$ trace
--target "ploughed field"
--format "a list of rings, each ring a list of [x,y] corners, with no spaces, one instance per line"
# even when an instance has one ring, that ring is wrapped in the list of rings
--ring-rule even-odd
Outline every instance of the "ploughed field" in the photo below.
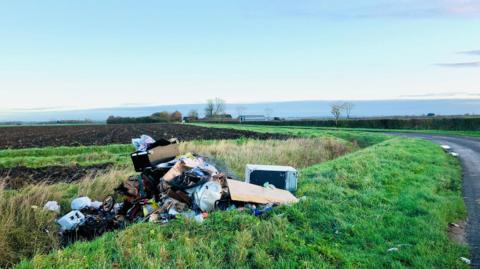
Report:
[[[285,139],[289,136],[278,134],[274,134],[258,133],[250,131],[229,129],[214,129],[197,126],[176,124],[121,124],[117,125],[77,125],[55,126],[28,126],[8,127],[0,128],[0,149],[12,149],[55,146],[107,145],[112,144],[126,144],[130,143],[132,138],[137,137],[142,134],[146,134],[157,138],[161,137],[170,138],[175,137],[182,141],[201,140],[236,139],[240,138],[269,139]]]
[[[129,166],[130,162],[129,153],[135,149],[130,145],[131,139],[146,133],[154,138],[170,138],[175,137],[182,141],[198,141],[228,139],[248,139],[265,140],[269,139],[284,140],[293,136],[278,134],[259,133],[251,131],[227,129],[214,129],[198,126],[175,124],[123,124],[121,125],[79,125],[57,126],[25,126],[0,128],[0,181],[7,189],[18,189],[28,184],[42,182],[46,183],[69,182],[77,181],[87,176],[94,176],[98,173],[108,170],[114,165]]]

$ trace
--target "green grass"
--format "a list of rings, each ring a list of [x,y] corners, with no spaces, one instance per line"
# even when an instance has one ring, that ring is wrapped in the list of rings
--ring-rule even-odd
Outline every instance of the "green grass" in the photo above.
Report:
[[[132,145],[125,145],[88,146],[70,147],[53,147],[39,148],[17,149],[0,150],[0,168],[7,168],[17,166],[23,166],[35,168],[55,165],[66,166],[79,165],[84,166],[105,163],[116,163],[125,164],[130,161],[130,153],[134,150]]]
[[[285,131],[289,130],[294,133],[304,129],[304,133],[309,133],[311,132],[327,134],[343,138],[351,138],[355,139],[358,135],[365,136],[365,133],[418,133],[461,136],[472,137],[480,137],[480,131],[458,131],[436,130],[422,130],[400,129],[384,129],[362,128],[342,128],[326,127],[304,126],[273,126],[254,124],[194,124],[197,125],[207,127],[228,128],[247,130],[265,130],[267,129],[275,132],[276,129]],[[377,140],[382,138],[373,138],[373,141]]]
[[[230,124],[194,124],[194,125],[213,128],[227,128],[265,133],[277,133],[302,137],[334,137],[343,139],[357,144],[361,147],[367,147],[384,141],[390,138],[390,137],[381,133],[374,133],[366,131],[356,131],[337,129],[332,129],[313,127],[283,126],[250,125]]]
[[[17,268],[226,268],[404,268],[469,268],[459,260],[463,256],[468,257],[468,249],[449,240],[446,233],[449,222],[465,218],[466,214],[461,194],[461,171],[457,160],[445,154],[438,146],[426,141],[402,138],[394,138],[329,162],[302,169],[297,196],[307,196],[305,200],[293,206],[276,208],[271,214],[260,218],[234,211],[214,213],[201,225],[185,219],[174,221],[167,225],[141,224],[132,226],[123,231],[110,233],[91,242],[78,243],[49,255],[38,255],[31,260],[24,260]],[[399,252],[386,252],[393,247],[399,248]]]

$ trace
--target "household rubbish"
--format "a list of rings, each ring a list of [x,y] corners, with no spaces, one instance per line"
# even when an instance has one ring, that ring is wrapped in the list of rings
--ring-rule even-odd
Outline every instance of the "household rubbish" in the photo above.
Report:
[[[229,178],[210,163],[208,158],[190,153],[180,155],[178,141],[174,139],[161,139],[155,142],[143,136],[134,142],[138,144],[137,151],[130,155],[136,171],[140,173],[127,179],[115,188],[115,192],[123,197],[122,203],[116,204],[112,197],[107,197],[102,204],[87,197],[79,197],[72,201],[72,211],[57,221],[62,228],[63,241],[70,242],[79,237],[89,239],[108,231],[122,228],[131,223],[140,222],[151,222],[164,224],[178,217],[185,217],[200,223],[207,219],[209,212],[217,210],[235,210],[249,213],[257,217],[273,210],[275,206],[299,202],[297,198],[287,190],[296,190],[298,172],[293,167],[251,165],[247,166],[247,179],[250,183],[236,180]]]
[[[58,220],[57,223],[61,226],[61,230],[64,231],[72,230],[83,224],[85,221],[85,216],[81,212],[77,210],[73,210]]]
[[[144,147],[139,148],[137,151],[131,154],[131,158],[134,165],[135,171],[141,172],[149,168],[154,168],[158,164],[167,162],[172,160],[180,154],[178,146],[178,140],[174,139],[169,140],[161,139],[153,143],[148,144]]]

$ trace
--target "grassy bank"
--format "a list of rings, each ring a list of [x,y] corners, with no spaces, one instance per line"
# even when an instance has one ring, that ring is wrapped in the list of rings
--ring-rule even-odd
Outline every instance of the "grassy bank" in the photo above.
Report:
[[[164,226],[149,224],[134,225],[123,231],[108,234],[92,242],[78,243],[66,249],[47,255],[37,255],[34,259],[23,261],[17,268],[159,268],[336,268],[340,267],[353,268],[469,268],[458,259],[468,255],[468,250],[449,240],[446,232],[449,222],[465,218],[466,214],[461,195],[461,173],[458,161],[442,152],[438,146],[425,141],[401,138],[395,138],[337,159],[302,170],[297,197],[306,196],[307,199],[293,206],[277,208],[274,212],[261,218],[234,211],[214,213],[201,225],[188,220],[178,220]],[[398,251],[387,251],[396,247]]]
[[[86,195],[93,199],[101,200],[106,196],[113,193],[113,189],[122,181],[134,173],[133,168],[118,164],[115,168],[94,178],[88,177],[84,180],[74,184],[37,185],[18,190],[4,190],[0,187],[0,267],[9,266],[23,258],[30,257],[37,253],[46,253],[59,247],[56,236],[57,226],[54,221],[56,216],[41,209],[48,200],[56,200],[61,204],[62,213],[66,213],[70,207],[70,200],[74,197]],[[196,152],[200,154],[210,156],[220,164],[231,169],[233,174],[243,177],[245,165],[249,163],[290,165],[300,168],[330,160],[358,149],[354,145],[340,139],[322,138],[315,138],[311,139],[303,138],[283,141],[269,140],[263,141],[243,139],[237,140],[201,141],[182,143],[180,147],[182,152]],[[58,152],[50,149],[40,150],[33,150],[39,158],[49,158],[51,154],[62,154],[64,150],[71,153],[73,157],[78,153],[90,154],[90,150],[96,150],[96,146],[89,149],[81,148],[60,148]],[[21,158],[28,153],[27,149],[17,151],[9,151],[10,157]]]

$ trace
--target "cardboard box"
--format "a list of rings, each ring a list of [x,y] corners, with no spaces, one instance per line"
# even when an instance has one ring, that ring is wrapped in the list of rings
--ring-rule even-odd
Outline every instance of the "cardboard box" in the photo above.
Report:
[[[148,147],[147,151],[138,151],[131,154],[132,161],[137,172],[140,172],[148,168],[156,166],[157,164],[167,162],[173,160],[176,156],[180,154],[177,140],[169,140],[161,139]]]

